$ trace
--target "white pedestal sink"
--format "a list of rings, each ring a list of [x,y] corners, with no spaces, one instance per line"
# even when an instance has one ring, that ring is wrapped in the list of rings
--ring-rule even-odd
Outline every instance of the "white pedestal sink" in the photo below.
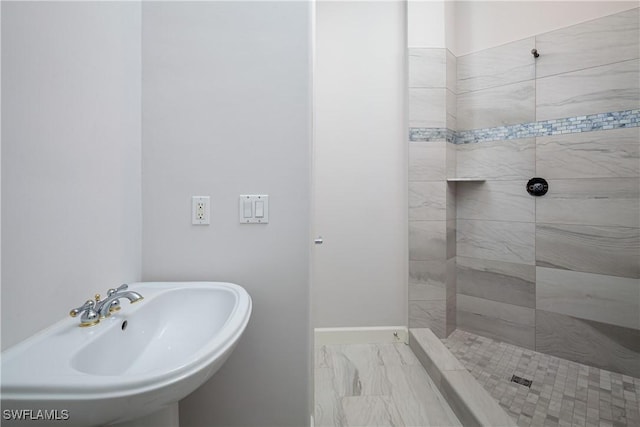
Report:
[[[123,299],[121,310],[93,327],[81,328],[77,319],[68,318],[57,323],[2,353],[1,372],[2,426],[56,425],[89,427],[121,423],[148,415],[168,407],[194,391],[214,374],[230,355],[248,322],[252,307],[251,298],[243,288],[235,284],[214,282],[132,283],[129,289],[142,295],[145,299],[132,305]]]

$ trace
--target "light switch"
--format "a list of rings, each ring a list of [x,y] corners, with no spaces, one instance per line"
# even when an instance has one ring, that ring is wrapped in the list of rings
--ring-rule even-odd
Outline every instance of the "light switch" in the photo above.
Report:
[[[267,224],[269,221],[269,195],[239,195],[239,222],[243,224]]]
[[[263,218],[264,216],[264,202],[262,201],[256,201],[255,204],[255,217],[258,218]]]
[[[246,218],[250,218],[253,216],[252,213],[252,201],[250,200],[245,199],[243,202],[243,217]]]

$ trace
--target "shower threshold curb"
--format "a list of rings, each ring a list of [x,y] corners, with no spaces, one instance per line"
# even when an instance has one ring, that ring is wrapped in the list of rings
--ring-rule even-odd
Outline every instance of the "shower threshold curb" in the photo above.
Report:
[[[410,347],[464,426],[509,427],[517,426],[516,421],[512,419],[466,369],[435,335],[429,328],[410,328],[409,333],[409,343]]]

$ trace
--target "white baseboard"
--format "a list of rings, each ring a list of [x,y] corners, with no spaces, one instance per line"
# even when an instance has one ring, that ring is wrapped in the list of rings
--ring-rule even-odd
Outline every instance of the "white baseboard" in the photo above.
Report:
[[[404,326],[390,326],[388,327],[353,327],[331,328],[315,328],[314,333],[315,345],[350,344],[355,344],[376,343],[380,344],[385,343],[407,343],[408,335],[408,329]]]

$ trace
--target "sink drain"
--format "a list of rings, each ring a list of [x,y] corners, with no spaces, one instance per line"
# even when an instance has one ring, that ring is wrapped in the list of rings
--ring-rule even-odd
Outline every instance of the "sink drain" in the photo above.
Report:
[[[127,320],[123,321],[123,322],[121,326],[121,329],[124,331],[126,329],[128,325],[128,321]]]

